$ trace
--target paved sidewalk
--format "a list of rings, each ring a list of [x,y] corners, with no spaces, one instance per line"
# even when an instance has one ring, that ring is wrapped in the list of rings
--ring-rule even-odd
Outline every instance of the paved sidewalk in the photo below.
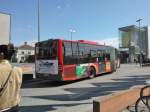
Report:
[[[147,84],[147,81],[150,80],[150,68],[148,67],[140,67],[139,65],[125,64],[123,65],[121,65],[121,66],[116,72],[108,74],[104,74],[100,76],[96,77],[92,79],[87,79],[81,80],[66,84],[61,84],[49,82],[45,82],[33,81],[33,83],[27,84],[23,87],[21,89],[21,93],[22,97],[20,105],[21,111],[22,112],[49,112],[47,111],[54,112],[92,112],[93,110],[93,102],[92,104],[93,99],[120,91],[125,90],[127,90],[133,86],[138,85],[143,85]]]

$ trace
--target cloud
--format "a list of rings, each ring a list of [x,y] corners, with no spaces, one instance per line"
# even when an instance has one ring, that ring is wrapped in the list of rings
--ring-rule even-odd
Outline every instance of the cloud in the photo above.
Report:
[[[29,40],[31,41],[27,41],[28,45],[30,45],[34,47],[36,42],[38,41],[36,40]]]
[[[55,8],[60,9],[61,9],[61,6],[59,5]]]
[[[108,38],[100,40],[97,40],[95,41],[102,45],[105,45],[103,44],[108,45],[115,47],[115,48],[119,48],[119,38],[117,37],[113,37],[115,38]]]
[[[24,45],[25,42],[27,42],[27,45],[29,45],[33,47],[34,47],[36,42],[38,41],[36,40],[30,40],[30,41],[18,42],[15,44],[17,47],[23,45]]]

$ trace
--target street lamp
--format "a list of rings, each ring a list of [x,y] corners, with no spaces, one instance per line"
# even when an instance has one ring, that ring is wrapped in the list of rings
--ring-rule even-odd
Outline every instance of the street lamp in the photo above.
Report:
[[[40,0],[38,0],[38,43],[40,40]]]
[[[71,42],[72,40],[72,34],[76,32],[75,30],[71,29],[69,30],[71,35],[70,34],[71,38]]]
[[[72,55],[73,57],[73,53],[72,40],[72,34],[76,32],[75,30],[71,29],[69,30],[71,35],[70,34],[71,38],[71,47]]]
[[[139,50],[140,54],[139,57],[140,55],[140,61],[139,59],[140,63],[140,66],[142,66],[143,59],[142,58],[142,49],[141,36],[141,28],[140,30],[141,26],[140,27],[141,23],[141,21],[144,19],[139,18],[136,22],[140,23],[139,24],[139,44],[140,50],[139,48],[140,52]]]
[[[144,19],[139,18],[136,22],[140,23],[139,24],[139,42],[140,52],[141,50],[141,43],[140,45],[141,39],[141,25],[140,27],[141,23],[141,21]]]

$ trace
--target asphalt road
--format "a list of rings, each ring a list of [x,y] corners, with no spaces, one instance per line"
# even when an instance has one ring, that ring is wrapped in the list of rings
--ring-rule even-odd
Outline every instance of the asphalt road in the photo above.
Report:
[[[148,84],[146,83],[150,81],[150,67],[141,67],[138,65],[133,65],[129,64],[131,65],[121,65],[121,68],[116,71],[116,72],[108,74],[104,74],[95,78],[91,79],[85,79],[73,82],[65,83],[59,83],[47,81],[39,80],[28,81],[24,82],[22,87],[21,92],[22,99],[20,104],[21,112],[73,112],[92,112],[92,105],[93,99],[96,99],[97,97],[109,94],[123,90],[129,89],[131,87],[137,85],[143,85]]]

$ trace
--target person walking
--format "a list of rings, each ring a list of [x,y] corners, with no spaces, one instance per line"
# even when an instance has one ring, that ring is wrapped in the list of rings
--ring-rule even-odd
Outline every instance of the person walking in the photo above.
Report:
[[[140,67],[142,67],[143,63],[143,53],[141,51],[140,56],[140,61],[139,59],[140,63]]]
[[[20,90],[22,82],[22,69],[18,67],[14,67],[9,63],[10,57],[11,59],[12,53],[10,49],[9,50],[10,46],[6,45],[0,45],[0,112],[19,112],[19,107],[18,107],[20,100],[21,96],[20,98]]]

